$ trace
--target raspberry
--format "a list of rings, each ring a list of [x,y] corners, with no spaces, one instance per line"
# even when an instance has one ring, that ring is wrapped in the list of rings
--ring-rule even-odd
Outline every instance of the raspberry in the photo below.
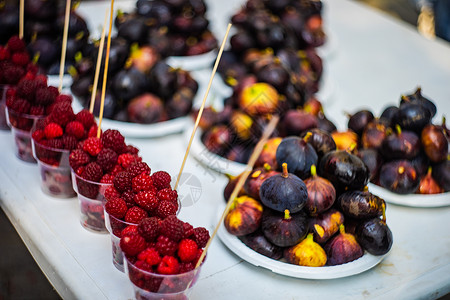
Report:
[[[145,174],[150,175],[151,170],[147,163],[143,162],[135,162],[131,164],[127,170],[133,178],[145,172]]]
[[[123,252],[127,255],[134,256],[138,254],[146,248],[146,243],[144,239],[144,238],[137,234],[130,234],[121,238],[120,242],[120,246]]]
[[[74,120],[75,116],[70,102],[62,101],[64,102],[56,102],[58,100],[55,100],[55,103],[53,107],[49,116],[50,121],[58,124],[62,126],[66,126],[70,121]],[[63,95],[59,95],[59,96],[55,98],[57,99]]]
[[[63,143],[61,139],[56,138],[54,139],[47,140],[46,145],[47,147],[55,149],[63,149]]]
[[[141,174],[137,176],[132,179],[132,187],[133,191],[137,193],[137,192],[149,190],[152,188],[153,184],[151,177],[151,176],[148,175],[144,173]]]
[[[152,266],[150,265],[146,262],[142,260],[137,260],[134,264],[136,268],[149,272],[153,272],[152,270]],[[161,283],[160,281],[158,287],[158,288]],[[156,290],[157,292],[157,289]]]
[[[187,222],[184,222],[183,226],[184,230],[184,234],[183,238],[190,238],[193,234],[194,236],[194,229],[192,225]]]
[[[180,241],[183,237],[184,233],[184,222],[180,220],[174,215],[170,215],[161,222],[161,233],[176,242]]]
[[[14,53],[11,57],[12,62],[17,65],[21,66],[25,66],[29,63],[30,59],[29,55],[27,52],[23,51],[22,52],[18,52]]]
[[[10,58],[11,54],[8,48],[4,47],[5,46],[0,46],[0,61],[3,60],[8,60]]]
[[[77,121],[71,121],[66,125],[65,130],[66,134],[73,136],[78,140],[80,140],[84,138],[85,134],[85,130],[82,123],[81,123]]]
[[[124,200],[120,198],[115,198],[108,200],[105,205],[105,209],[107,213],[114,217],[118,219],[122,219],[125,215],[127,213],[127,209],[128,209]]]
[[[108,129],[103,133],[102,138],[103,143],[105,147],[113,149],[115,152],[119,154],[123,153],[125,146],[124,138],[123,136],[118,130]]]
[[[60,94],[55,98],[55,102],[57,102],[57,104],[65,102],[66,104],[69,103],[71,104],[72,102],[72,97],[70,95],[64,94]]]
[[[159,190],[157,195],[160,200],[164,200],[174,202],[176,203],[177,202],[178,196],[177,191],[173,190],[169,188],[164,188],[166,189]]]
[[[17,84],[22,77],[24,76],[25,72],[22,67],[13,65],[9,66],[4,69],[3,77],[6,81],[7,84]]]
[[[119,198],[120,197],[120,193],[113,187],[115,186],[111,186],[107,187],[104,193],[104,195],[107,200],[111,200],[115,198]]]
[[[91,162],[91,157],[84,151],[80,149],[76,149],[72,151],[69,156],[69,163],[73,170],[77,170],[80,167],[86,165],[90,162]]]
[[[82,110],[76,114],[75,119],[77,121],[81,123],[86,130],[90,129],[95,123],[96,125],[94,115],[87,110],[88,109],[84,109]]]
[[[178,256],[182,262],[190,262],[196,259],[198,251],[198,246],[196,242],[190,239],[184,239],[182,240],[181,240],[178,246],[178,250],[177,252]]]
[[[175,215],[177,211],[178,208],[176,204],[172,202],[168,201],[160,201],[156,210],[156,215],[163,219],[171,215]]]
[[[25,75],[22,79],[22,80],[25,79],[30,80],[34,80],[36,76],[35,77],[35,73],[28,71],[27,71]]]
[[[163,235],[160,235],[157,239],[156,245],[155,246],[158,251],[161,255],[174,255],[176,252],[178,248],[178,244],[167,237]]]
[[[155,193],[151,191],[142,191],[140,192],[134,196],[134,202],[145,210],[150,212],[155,210],[157,208],[158,204],[159,203]]]
[[[71,150],[76,149],[78,141],[77,140],[75,137],[67,135],[63,135],[62,140],[63,144],[63,148],[67,150]]]
[[[56,87],[50,86],[48,87],[42,87],[36,90],[35,97],[35,102],[40,105],[47,106],[51,104],[55,101],[55,99],[59,94],[58,90]]]
[[[115,177],[113,182],[114,186],[119,192],[123,192],[131,190],[132,183],[132,179],[129,173],[125,171],[121,172],[119,172]]]
[[[36,89],[37,87],[35,80],[23,79],[17,84],[17,96],[21,98],[23,98],[31,102],[34,102]]]
[[[132,164],[136,162],[142,161],[142,158],[138,157],[138,156],[126,153],[122,154],[120,154],[118,158],[118,162],[123,168],[127,169]]]
[[[150,217],[142,220],[137,227],[138,233],[142,236],[144,237],[147,242],[153,242],[159,234],[160,232],[160,220],[156,217]]]
[[[177,274],[179,270],[179,263],[177,259],[175,257],[165,255],[162,259],[160,263],[157,268],[157,272],[160,274],[166,274],[168,275],[173,274]]]
[[[97,156],[102,149],[103,147],[102,143],[100,138],[94,137],[90,137],[84,141],[83,150],[87,152],[91,155],[93,156]]]
[[[88,137],[96,137],[97,135],[98,130],[98,126],[95,124],[91,126],[88,131]],[[101,131],[100,133],[100,137],[102,135]]]
[[[98,153],[96,162],[101,166],[104,171],[104,172],[108,172],[112,170],[116,164],[117,162],[118,155],[112,149],[106,148],[104,148]]]
[[[32,133],[32,137],[36,142],[40,142],[44,137],[45,139],[45,134],[43,130],[39,129],[37,130]]]
[[[125,217],[125,221],[129,223],[138,224],[140,221],[148,216],[147,212],[141,208],[136,206],[129,208],[128,211],[126,213]]]
[[[12,52],[16,52],[24,50],[26,46],[25,42],[17,36],[13,36],[8,40],[7,45],[8,49]]]
[[[48,86],[47,77],[45,74],[38,74],[35,79],[36,81],[40,81],[44,86]],[[33,64],[29,64],[27,67],[28,72],[34,72],[36,75],[39,67]],[[56,87],[52,86],[50,86],[52,89],[58,91]],[[59,93],[55,95],[57,95],[60,93],[58,92]]]
[[[31,104],[26,100],[21,98],[17,98],[13,103],[11,107],[16,113],[19,113],[28,114],[31,107]]]
[[[124,170],[120,164],[116,164],[110,172],[111,174],[115,176],[117,174],[120,172],[124,171]]]
[[[122,193],[121,198],[124,199],[127,204],[128,207],[130,208],[136,205],[135,200],[134,201],[135,194],[131,191],[126,191]]]
[[[59,137],[63,135],[63,130],[61,126],[55,123],[50,123],[45,127],[44,132],[47,139],[53,139]]]
[[[155,248],[148,248],[138,254],[138,260],[144,261],[148,264],[152,266],[154,265],[158,265],[161,261],[161,257],[158,252]]]
[[[113,184],[113,182],[114,176],[108,173],[103,175],[100,181],[100,183],[107,184]]]
[[[195,263],[196,264],[197,264],[203,252],[203,250],[199,248],[197,252],[197,255],[194,261]],[[207,256],[205,256],[202,261],[202,263],[203,263],[206,257]]]
[[[203,227],[196,227],[198,228],[194,228],[194,239],[197,244],[199,248],[204,248],[206,245],[210,237],[209,233],[207,229]]]
[[[169,174],[167,172],[163,171],[159,171],[152,174],[152,179],[156,188],[159,190],[170,187],[171,178]]]
[[[81,177],[82,173],[83,173],[85,168],[84,166],[80,166],[78,169],[74,170],[77,175]]]
[[[32,115],[37,116],[41,116],[45,115],[45,108],[42,106],[38,105],[34,105],[30,107],[30,109],[29,114]]]
[[[191,271],[195,269],[195,264],[192,262],[182,262],[181,264],[180,262],[180,267],[179,271],[180,275],[181,273],[185,273]]]
[[[125,150],[125,154],[126,153],[137,155],[139,153],[139,149],[131,145],[127,145]]]
[[[126,236],[124,235],[136,234],[138,233],[137,228],[137,226],[135,225],[130,225],[126,227],[121,231],[121,237]]]
[[[87,180],[95,182],[99,182],[103,175],[103,173],[102,169],[99,164],[98,164],[95,162],[91,162],[85,166],[85,169],[82,175],[83,178]]]

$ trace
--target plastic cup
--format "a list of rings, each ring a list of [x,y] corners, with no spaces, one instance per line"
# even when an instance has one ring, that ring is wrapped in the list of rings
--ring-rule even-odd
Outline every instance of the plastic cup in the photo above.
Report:
[[[29,162],[36,163],[32,150],[31,135],[31,130],[36,124],[39,120],[43,120],[46,116],[38,116],[23,114],[18,113],[6,107],[5,111],[7,122],[12,131],[15,142],[15,153],[18,158],[24,161]]]
[[[0,130],[9,130],[10,128],[8,125],[6,117],[6,93],[8,89],[10,86],[9,85],[1,84],[0,85]]]
[[[105,224],[103,206],[106,201],[104,194],[105,190],[113,184],[100,183],[87,180],[79,176],[73,170],[71,175],[73,188],[77,194],[80,206],[80,224],[86,229],[99,233],[106,233],[107,231]]]
[[[189,296],[193,289],[199,277],[203,264],[197,268],[188,272],[174,275],[167,275],[152,273],[138,268],[130,262],[126,255],[124,259],[126,272],[132,284],[134,292],[135,299],[141,300],[180,300],[189,299]]]
[[[41,176],[41,188],[45,193],[54,197],[63,198],[70,198],[76,196],[76,194],[72,186],[71,173],[71,169],[69,163],[69,157],[70,151],[67,150],[51,148],[38,143],[32,138],[32,143],[33,157],[37,160]]]
[[[108,214],[105,209],[104,213],[105,219],[105,224],[107,229],[110,234],[112,247],[112,260],[115,267],[122,272],[124,272],[124,256],[122,251],[120,247],[120,242],[121,234],[122,230],[128,226],[133,225],[137,225],[137,224],[126,222]]]

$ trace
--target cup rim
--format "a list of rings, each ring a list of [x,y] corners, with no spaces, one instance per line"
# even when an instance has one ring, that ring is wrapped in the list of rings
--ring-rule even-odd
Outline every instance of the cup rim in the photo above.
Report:
[[[8,114],[11,112],[16,115],[22,117],[26,117],[26,118],[38,120],[39,119],[43,119],[47,117],[47,115],[33,115],[22,113],[20,113],[11,108],[6,105],[5,104],[5,108]]]
[[[31,135],[33,144],[38,145],[38,146],[47,150],[55,152],[67,153],[71,154],[69,153],[73,150],[64,149],[61,149],[49,147],[42,144],[36,141],[33,136],[32,137]],[[32,134],[34,131],[33,129]]]
[[[133,223],[127,222],[123,220],[117,218],[111,215],[106,211],[105,207],[104,207],[107,201],[105,201],[105,203],[103,205],[104,212],[105,218],[108,217],[109,217],[128,226],[136,226],[139,224],[137,223]],[[113,233],[112,234],[115,236]]]
[[[73,169],[74,168],[70,168],[71,170],[72,176],[76,177],[75,178],[83,181],[90,184],[97,185],[104,187],[108,187],[114,185],[111,183],[102,183],[88,180],[83,178],[76,173]]]

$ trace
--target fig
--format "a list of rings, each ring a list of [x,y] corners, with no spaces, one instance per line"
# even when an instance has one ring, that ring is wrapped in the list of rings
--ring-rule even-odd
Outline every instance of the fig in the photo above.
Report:
[[[256,167],[265,166],[263,165],[267,164],[274,170],[278,168],[278,164],[276,158],[276,151],[278,147],[279,144],[281,143],[282,139],[281,137],[275,137],[270,139],[264,144],[264,145],[262,150],[255,164]]]
[[[395,115],[396,115],[399,108],[395,106],[387,106],[383,111],[380,117],[380,120],[391,126],[393,125],[393,119]]]
[[[257,200],[261,199],[260,198],[259,194],[260,188],[263,182],[268,178],[277,174],[279,174],[280,173],[275,171],[270,167],[271,166],[267,164],[260,168],[255,168],[252,172],[248,177],[244,184],[244,191],[251,197]]]
[[[306,136],[310,131],[311,135],[312,136],[308,139],[308,143],[312,145],[318,155],[319,159],[319,160],[327,153],[331,151],[336,150],[336,144],[331,134],[321,129],[317,128],[314,128],[309,130],[302,133],[300,137],[302,137]]]
[[[193,103],[193,99],[195,95],[193,91],[186,87],[182,87],[175,91],[173,95],[166,100],[165,105],[167,116],[169,119],[173,119],[184,116],[188,115],[192,108]]]
[[[425,126],[430,123],[431,119],[431,114],[429,110],[423,106],[419,104],[412,102],[408,102],[400,105],[399,109],[394,117],[393,121],[405,130],[410,130],[415,132],[420,133]]]
[[[348,128],[352,130],[354,132],[359,136],[361,136],[364,130],[368,123],[372,121],[374,119],[374,115],[368,110],[361,110],[352,115],[348,114],[349,119],[348,122]]]
[[[396,124],[396,133],[387,135],[387,136],[383,141],[381,145],[380,150],[384,157],[390,160],[397,159],[411,159],[418,155],[421,147],[419,138],[416,133],[411,131],[401,130],[400,126]]]
[[[432,170],[432,175],[433,177],[444,190],[446,192],[450,191],[450,161],[449,159],[445,160],[445,161],[435,165],[434,166]]]
[[[326,153],[320,162],[319,169],[319,175],[331,181],[337,190],[342,191],[347,189],[354,190],[362,190],[367,185],[370,175],[369,170],[362,160],[355,155],[343,150],[337,150]]]
[[[323,113],[323,108],[321,103],[316,97],[312,96],[304,103],[303,109],[304,111],[313,115],[317,116],[320,114],[318,113]]]
[[[156,49],[150,46],[142,46],[135,50],[132,50],[130,56],[131,62],[134,68],[144,73],[148,72],[160,58],[159,59],[159,54]]]
[[[216,125],[209,130],[205,132],[202,138],[203,143],[208,150],[218,155],[223,156],[228,152],[231,146],[233,139],[233,135],[229,128],[225,125]]]
[[[427,174],[420,179],[420,182],[419,187],[417,191],[419,194],[434,194],[443,193],[444,191],[443,189],[436,181],[432,176],[432,168],[430,167],[429,166]]]
[[[240,236],[244,235],[249,234],[257,230],[260,226],[262,218],[263,208],[260,202],[250,197],[244,195],[234,199],[226,216],[224,222],[225,227],[229,233],[236,236]]]
[[[312,164],[317,165],[318,160],[318,156],[312,145],[308,143],[309,139],[311,138],[312,134],[308,134],[302,139],[298,137],[290,137],[284,138],[277,148],[276,155],[276,159],[279,166],[286,162],[289,167],[289,171],[293,173],[303,179],[310,177],[311,173],[310,173]]]
[[[114,94],[116,98],[125,101],[127,101],[144,93],[147,88],[148,83],[145,74],[133,67],[131,68],[122,70],[115,75],[112,84]]]
[[[385,201],[381,198],[373,194],[368,191],[349,191],[340,195],[337,201],[338,204],[345,216],[357,219],[365,219],[375,217],[382,215],[382,211]]]
[[[225,202],[228,202],[233,191],[239,179],[242,174],[241,174],[237,176],[233,176],[228,174],[224,174],[227,176],[228,180],[228,182],[224,189],[223,195],[224,197]],[[243,188],[239,191],[237,196],[239,197],[240,196],[245,195],[245,192]]]
[[[128,118],[130,122],[146,124],[156,123],[156,122],[160,121],[163,110],[163,105],[161,99],[155,95],[150,93],[145,93],[132,99],[127,106]]]
[[[282,248],[273,244],[266,239],[261,230],[258,230],[250,234],[239,237],[239,238],[245,245],[258,253],[273,259],[277,260],[283,257],[283,252]]]
[[[406,194],[413,193],[417,190],[420,181],[417,172],[410,162],[406,160],[396,160],[384,164],[380,170],[380,185],[385,188],[393,192],[400,194]]]
[[[329,133],[331,133],[337,130],[337,129],[334,123],[328,119],[326,117],[323,113],[319,113],[318,118],[317,117],[318,124],[317,128],[318,128]]]
[[[313,267],[321,267],[325,265],[327,260],[327,256],[324,250],[318,243],[314,242],[313,238],[313,234],[309,233],[305,239],[298,244],[286,249],[284,253],[284,257],[288,263],[302,266]]]
[[[423,151],[421,151],[417,156],[410,160],[410,161],[412,165],[416,170],[419,176],[419,177],[424,176],[427,172],[430,165],[430,161],[429,159]]]
[[[336,265],[344,264],[355,260],[363,256],[364,253],[362,248],[358,243],[354,235],[345,232],[345,228],[342,223],[339,228],[339,234],[331,239],[325,244],[324,249],[327,254],[328,259],[326,264],[331,266]]]
[[[231,114],[230,124],[231,128],[236,132],[237,137],[245,141],[245,140],[249,139],[252,133],[251,132],[251,128],[253,121],[253,120],[250,116],[243,112],[236,110]]]
[[[151,70],[150,77],[150,82],[154,90],[158,91],[158,95],[159,95],[164,99],[169,97],[173,94],[176,89],[177,73],[175,69],[168,65],[163,61],[157,61]]]
[[[430,125],[425,126],[421,133],[420,139],[425,153],[432,162],[437,163],[445,160],[447,157],[449,149],[449,144],[443,130],[438,126],[432,124],[428,124]]]
[[[282,173],[274,175],[268,178],[261,184],[259,193],[261,201],[264,205],[279,212],[283,212],[288,209],[292,213],[297,213],[305,206],[308,196],[305,183],[297,176],[288,172],[288,168],[286,163],[282,163]]]
[[[250,129],[251,133],[252,133],[250,137],[250,142],[257,144],[258,142],[261,138],[263,134],[263,133],[270,122],[271,118],[271,115],[265,115],[263,116],[254,116],[253,119],[252,127]],[[277,129],[275,129],[270,136],[270,138],[276,137],[280,135]]]
[[[270,114],[275,112],[277,108],[279,100],[279,95],[277,91],[274,87],[269,84],[261,82],[256,83],[251,85],[244,88],[239,96],[239,105],[242,110],[248,114],[252,116],[257,115],[261,115]]]
[[[400,104],[407,103],[413,103],[418,104],[425,108],[430,112],[431,118],[435,116],[437,110],[435,105],[433,102],[422,95],[420,86],[419,86],[413,94],[406,95],[402,95],[401,98]]]
[[[288,70],[283,66],[279,60],[275,59],[273,62],[261,68],[257,73],[257,77],[258,81],[267,83],[271,85],[279,91],[283,91],[286,87],[289,82],[289,78],[290,78]]]
[[[356,154],[364,163],[368,168],[369,170],[370,176],[369,180],[372,181],[376,180],[378,177],[379,171],[382,165],[383,161],[382,157],[377,150],[373,149],[360,149]]]
[[[308,232],[308,220],[306,214],[302,211],[291,215],[287,209],[282,213],[269,209],[264,209],[261,224],[261,228],[264,235],[271,243],[281,247],[289,247],[295,245],[305,238]]]
[[[252,148],[249,148],[248,145],[236,144],[238,145],[233,145],[228,152],[225,157],[226,159],[240,163],[246,164],[247,163],[252,151]]]
[[[381,145],[383,141],[386,136],[386,132],[389,127],[385,124],[379,119],[374,119],[373,121],[368,124],[364,130],[362,135],[361,138],[361,143],[363,147],[363,148],[367,149],[368,148],[373,148],[378,149]]]
[[[284,136],[298,136],[304,131],[309,129],[316,128],[318,124],[317,123],[317,117],[313,115],[302,110],[288,110],[284,116],[280,125]]]
[[[358,144],[358,139],[359,141],[358,135],[354,132],[350,130],[346,130],[348,131],[336,131],[330,134],[335,142],[336,146],[337,149],[342,150],[347,150],[353,147]]]
[[[330,181],[317,175],[316,172],[316,166],[312,164],[311,169],[311,177],[305,180],[304,182],[306,186],[308,194],[308,199],[305,206],[305,210],[309,213],[310,216],[316,216],[321,213],[327,210],[334,204],[336,197],[336,191],[334,187]]]
[[[356,228],[356,232],[355,236],[359,244],[368,252],[373,255],[383,255],[389,252],[392,246],[393,242],[393,236],[391,231],[386,223],[385,206],[383,205],[382,219],[377,217],[370,219],[366,220],[359,224]]]
[[[340,225],[344,224],[344,217],[343,213],[335,209],[331,208],[325,212],[315,217],[310,219],[309,226],[310,230],[314,235],[314,240],[319,243],[323,244],[337,232],[339,231]]]

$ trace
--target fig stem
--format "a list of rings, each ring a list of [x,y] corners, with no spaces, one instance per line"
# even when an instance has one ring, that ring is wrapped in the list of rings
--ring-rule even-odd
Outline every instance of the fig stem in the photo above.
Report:
[[[395,127],[398,135],[400,135],[402,132],[402,130],[399,124],[396,124]]]
[[[357,144],[355,143],[353,143],[348,147],[347,152],[349,153],[353,153],[356,148]]]
[[[272,168],[270,164],[266,163],[265,162],[263,166],[266,171],[270,171]]]
[[[313,241],[313,234],[311,233],[309,233],[306,238],[308,240]]]
[[[306,142],[308,142],[312,135],[312,133],[308,131],[304,137],[303,140]]]
[[[339,230],[341,234],[345,234],[345,228],[344,224],[340,224],[339,229]]]
[[[311,165],[311,176],[313,177],[317,176],[317,172],[316,167],[313,163],[313,165]]]
[[[288,178],[289,172],[288,174],[287,163],[283,163],[282,166],[282,172],[281,176],[284,178]]]
[[[284,212],[285,216],[284,217],[285,220],[289,220],[291,218],[290,213],[288,209],[287,208]]]
[[[430,166],[429,165],[427,172],[428,175],[431,175],[432,171],[432,167]]]
[[[405,170],[406,169],[402,166],[401,165],[398,169],[398,174],[403,174]]]

